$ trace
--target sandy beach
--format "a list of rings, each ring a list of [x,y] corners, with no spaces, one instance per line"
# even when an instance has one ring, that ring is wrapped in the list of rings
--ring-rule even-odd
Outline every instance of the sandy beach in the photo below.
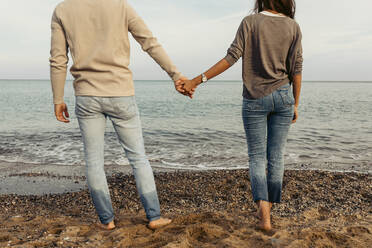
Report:
[[[87,189],[60,194],[36,195],[12,195],[6,194],[0,196],[0,247],[184,247],[369,247],[372,243],[372,178],[370,174],[306,171],[286,171],[284,180],[283,203],[274,207],[273,217],[274,232],[264,233],[256,229],[257,220],[254,214],[256,210],[251,198],[248,170],[236,170],[234,171],[214,171],[194,172],[190,171],[168,172],[156,172],[156,179],[163,215],[175,219],[171,225],[160,230],[152,231],[146,227],[146,220],[136,192],[133,177],[124,173],[113,174],[109,178],[113,204],[116,214],[117,228],[112,232],[98,230],[95,224],[97,220]],[[38,178],[33,173],[22,177]],[[53,179],[53,184],[58,183],[58,178],[49,175]],[[40,175],[47,179],[48,175]]]

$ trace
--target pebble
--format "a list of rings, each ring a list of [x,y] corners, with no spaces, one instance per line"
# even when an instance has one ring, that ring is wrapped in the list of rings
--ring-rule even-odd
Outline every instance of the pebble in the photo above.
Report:
[[[211,171],[195,172],[187,171],[159,173],[155,174],[159,198],[162,205],[163,213],[179,213],[185,210],[192,211],[208,210],[213,211],[225,210],[232,211],[236,209],[245,211],[255,209],[251,194],[248,170],[234,170],[230,171]],[[342,214],[364,213],[370,210],[372,186],[371,176],[367,174],[332,172],[315,171],[286,171],[283,184],[283,202],[273,208],[274,214],[281,216],[290,216],[297,215],[313,206],[336,210]],[[0,213],[9,216],[21,215],[26,216],[41,216],[53,213],[60,213],[64,215],[81,216],[96,219],[96,214],[87,189],[77,192],[70,192],[63,194],[51,194],[39,196],[0,195]],[[143,209],[139,200],[133,176],[119,173],[108,178],[114,208],[137,212]]]

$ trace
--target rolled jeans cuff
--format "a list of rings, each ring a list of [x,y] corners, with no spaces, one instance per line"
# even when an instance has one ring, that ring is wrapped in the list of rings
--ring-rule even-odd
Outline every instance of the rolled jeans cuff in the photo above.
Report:
[[[148,218],[149,222],[159,220],[161,218],[160,214],[159,216],[155,216],[155,217]]]

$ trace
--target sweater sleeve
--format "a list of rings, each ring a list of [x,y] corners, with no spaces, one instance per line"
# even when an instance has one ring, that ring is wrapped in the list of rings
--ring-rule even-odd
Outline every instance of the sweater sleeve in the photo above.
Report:
[[[136,41],[140,44],[143,50],[149,54],[172,79],[174,81],[179,80],[182,76],[165,51],[149,29],[143,20],[127,2],[127,12],[128,30],[132,35]]]
[[[297,47],[296,52],[296,56],[294,68],[293,75],[296,75],[302,73],[303,67],[303,57],[302,40],[302,34],[300,28],[298,27],[297,37],[297,41],[298,43],[296,47]]]
[[[293,40],[291,47],[288,54],[287,60],[287,64],[288,76],[291,81],[293,81],[293,77],[298,74],[302,73],[303,58],[302,45],[302,35],[301,30],[298,24],[296,22],[295,24],[295,28]]]
[[[68,46],[63,27],[58,18],[56,9],[53,14],[51,25],[51,47],[50,54],[51,56],[49,60],[50,62],[50,72],[51,82],[53,94],[53,100],[54,104],[59,104],[64,102],[64,88],[66,79],[68,59]]]
[[[245,29],[246,25],[245,24],[245,20],[243,20],[240,25],[237,31],[236,36],[233,42],[227,52],[227,54],[225,58],[228,62],[231,65],[235,64],[242,56],[244,51],[245,43]]]

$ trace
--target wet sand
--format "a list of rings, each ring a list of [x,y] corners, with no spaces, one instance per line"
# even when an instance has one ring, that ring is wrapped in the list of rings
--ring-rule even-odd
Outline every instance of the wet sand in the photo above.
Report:
[[[173,224],[160,230],[152,231],[146,228],[146,220],[135,189],[135,183],[132,176],[122,173],[114,173],[109,177],[112,199],[116,215],[117,228],[110,232],[98,230],[95,226],[97,219],[87,189],[60,194],[36,195],[0,195],[0,247],[369,247],[372,243],[372,179],[371,174],[346,173],[311,171],[286,171],[285,175],[282,204],[274,206],[273,213],[274,233],[264,233],[256,229],[255,206],[251,199],[251,192],[249,182],[249,173],[246,169],[234,171],[218,171],[192,172],[188,171],[156,173],[156,179],[163,215],[174,219]],[[43,177],[52,179],[53,184],[58,183],[58,179],[53,175],[24,174],[19,176],[33,178]]]

